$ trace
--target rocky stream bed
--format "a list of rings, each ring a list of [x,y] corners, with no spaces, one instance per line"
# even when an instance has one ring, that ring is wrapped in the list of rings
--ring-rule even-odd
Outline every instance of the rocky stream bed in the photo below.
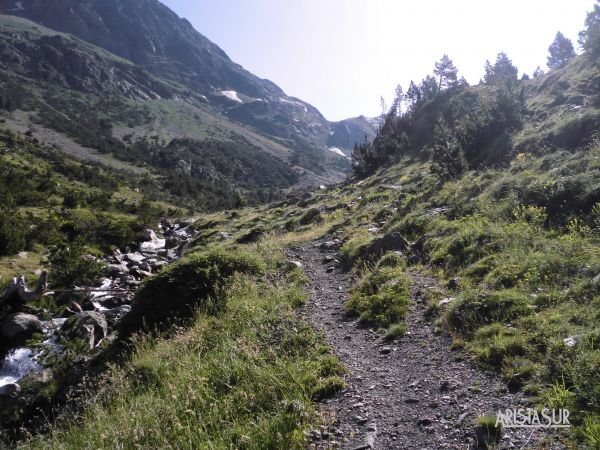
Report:
[[[57,291],[46,285],[47,273],[43,272],[35,290],[29,290],[23,277],[15,278],[0,298],[0,421],[5,435],[11,435],[10,429],[22,425],[43,408],[39,406],[42,396],[46,403],[56,401],[49,398],[47,391],[49,386],[58,385],[61,390],[73,389],[72,383],[81,379],[80,375],[92,361],[97,348],[104,342],[114,340],[120,320],[130,311],[134,295],[142,280],[183,256],[188,249],[196,232],[190,226],[192,221],[183,221],[175,224],[167,220],[162,220],[158,235],[151,229],[143,231],[138,247],[116,250],[100,259],[106,266],[106,277],[99,286],[82,286],[69,291]],[[49,297],[64,305],[61,313],[53,314],[48,309],[34,306],[28,302]],[[69,380],[69,367],[65,380],[64,357],[68,352],[72,358],[73,348],[80,350],[81,355],[71,369],[73,380]],[[56,379],[57,369],[62,363],[61,380]],[[54,392],[50,397],[59,395]]]

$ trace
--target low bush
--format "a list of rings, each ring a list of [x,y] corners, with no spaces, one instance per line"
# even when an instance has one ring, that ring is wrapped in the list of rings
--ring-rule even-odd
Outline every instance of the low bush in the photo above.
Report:
[[[473,333],[482,326],[492,324],[496,322],[505,324],[524,316],[531,314],[532,310],[529,306],[528,298],[522,293],[516,290],[505,290],[489,293],[484,293],[468,292],[464,294],[450,305],[447,316],[448,322],[451,328],[458,331],[469,334]]]
[[[387,328],[393,325],[402,324],[406,315],[410,297],[409,289],[411,281],[404,273],[404,266],[402,262],[397,266],[380,265],[372,272],[368,273],[353,291],[351,296],[346,305],[346,309],[350,314],[359,316],[361,323]],[[391,262],[388,257],[384,257],[387,263]],[[397,328],[396,332],[400,332],[401,328]]]
[[[145,282],[135,296],[131,312],[126,315],[121,323],[120,330],[122,336],[127,336],[134,332],[145,330],[153,331],[175,323],[188,321],[193,318],[194,312],[198,310],[210,313],[215,313],[225,308],[225,296],[221,295],[220,290],[230,277],[238,272],[253,275],[264,272],[266,268],[264,261],[255,255],[241,250],[227,251],[218,249],[207,253],[193,255],[188,258],[170,266]]]
[[[361,228],[354,233],[345,241],[340,250],[340,258],[342,266],[346,269],[349,269],[356,265],[362,250],[373,240],[373,236],[366,230]]]

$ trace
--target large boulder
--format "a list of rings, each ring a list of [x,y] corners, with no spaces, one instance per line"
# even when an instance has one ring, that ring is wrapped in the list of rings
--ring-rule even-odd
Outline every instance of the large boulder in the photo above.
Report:
[[[16,344],[32,337],[34,333],[42,331],[42,323],[36,316],[22,313],[17,313],[8,315],[2,324],[1,331],[2,339],[12,345]]]
[[[101,313],[93,311],[85,311],[68,319],[61,328],[60,332],[65,338],[72,339],[80,339],[88,344],[90,349],[95,348],[102,340],[106,338],[108,326],[105,318]]]
[[[361,257],[367,259],[376,260],[384,254],[390,251],[405,251],[409,246],[409,244],[405,238],[398,232],[391,232],[379,238],[374,239],[372,242],[361,251]]]
[[[143,241],[156,241],[157,239],[156,233],[151,229],[146,229],[142,231],[141,236]]]
[[[109,277],[117,278],[123,275],[128,274],[129,270],[125,264],[109,264],[107,267],[107,273]]]
[[[129,265],[138,265],[142,263],[142,262],[147,258],[139,253],[135,252],[133,253],[129,253],[125,255],[126,259],[129,261]]]

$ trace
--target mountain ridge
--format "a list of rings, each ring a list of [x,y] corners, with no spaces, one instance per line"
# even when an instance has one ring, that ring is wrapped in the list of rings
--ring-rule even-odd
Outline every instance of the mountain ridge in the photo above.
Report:
[[[57,0],[50,11],[44,2],[33,0],[13,1],[1,0],[0,4],[2,43],[0,47],[0,83],[7,88],[9,103],[35,112],[31,128],[41,125],[67,135],[79,144],[120,157],[129,157],[118,148],[129,145],[124,139],[151,140],[189,139],[215,139],[227,142],[251,142],[262,150],[292,166],[299,176],[293,187],[341,182],[349,168],[348,155],[354,144],[350,135],[334,147],[342,147],[344,155],[328,151],[329,139],[340,126],[326,120],[317,108],[297,98],[288,96],[272,81],[259,78],[232,61],[225,52],[193,28],[189,21],[180,18],[166,6],[155,0],[86,0],[82,2]],[[96,133],[104,137],[100,143],[96,137],[80,136],[80,130],[88,128],[90,120],[81,121],[81,103],[96,125],[103,122],[109,127]],[[365,130],[355,134],[374,136],[374,129],[365,122]],[[103,108],[108,92],[113,104],[109,109]],[[65,116],[70,123],[57,125],[59,116]],[[35,136],[41,139],[48,133],[38,132]],[[197,123],[190,123],[190,110]]]

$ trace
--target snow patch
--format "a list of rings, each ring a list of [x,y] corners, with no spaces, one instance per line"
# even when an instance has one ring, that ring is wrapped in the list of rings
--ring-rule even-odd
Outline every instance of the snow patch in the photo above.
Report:
[[[329,147],[328,150],[341,156],[348,158],[348,156],[340,149],[336,147]]]
[[[302,103],[297,101],[294,101],[282,98],[277,99],[281,102],[287,103],[301,108],[306,112],[308,112],[308,110],[306,106]]]
[[[243,103],[243,102],[239,97],[237,92],[235,91],[221,91],[221,94],[234,101],[238,102]]]

